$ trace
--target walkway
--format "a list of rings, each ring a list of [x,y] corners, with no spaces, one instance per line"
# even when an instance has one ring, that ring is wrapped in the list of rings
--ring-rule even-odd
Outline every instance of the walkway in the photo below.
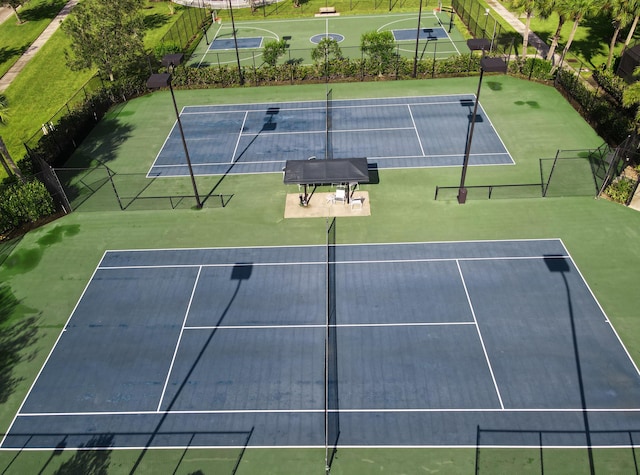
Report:
[[[521,35],[524,36],[525,26],[518,16],[508,10],[497,0],[486,0],[486,3],[500,16],[511,25],[510,26]],[[550,48],[544,41],[534,33],[530,31],[529,33],[528,40],[529,45],[536,48],[539,54],[544,58],[548,53]]]
[[[59,27],[62,21],[77,4],[79,0],[70,0],[62,9],[47,27],[13,66],[0,79],[0,93],[5,91],[10,84],[21,71]],[[10,10],[9,14],[14,14]]]
[[[13,11],[10,7],[0,6],[0,23],[4,22],[6,20],[10,17],[13,16],[15,17]]]

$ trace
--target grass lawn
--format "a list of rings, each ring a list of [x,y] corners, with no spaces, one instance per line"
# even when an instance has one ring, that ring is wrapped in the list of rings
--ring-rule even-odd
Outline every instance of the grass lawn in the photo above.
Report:
[[[584,63],[583,67],[591,69],[599,68],[606,63],[609,52],[609,43],[614,31],[610,18],[606,13],[602,12],[597,16],[584,19],[580,23],[568,54],[568,60],[577,67]],[[550,45],[558,24],[558,15],[554,13],[547,19],[543,19],[534,15],[531,21],[530,27],[543,41]],[[561,30],[561,36],[557,52],[561,53],[569,37],[573,22],[567,19]],[[622,52],[624,42],[628,33],[628,27],[620,32],[614,51],[614,61]],[[632,44],[638,37],[640,33],[636,30]],[[516,11],[509,7],[509,2],[504,3],[512,11]],[[523,24],[526,18],[521,18]]]
[[[0,24],[0,69],[0,77],[6,73],[11,67],[28,48],[31,44],[49,24],[62,8],[66,2],[63,0],[34,0],[25,4],[18,12],[22,23],[18,23],[14,14],[5,21]]]
[[[27,234],[15,247],[4,249],[8,256],[0,268],[1,338],[5,356],[0,369],[0,426],[5,432],[106,249],[146,249],[303,244],[324,244],[325,219],[283,219],[286,190],[280,174],[244,176],[198,177],[198,186],[233,196],[226,208],[207,206],[202,210],[118,211],[116,205],[91,207],[91,200],[72,214]],[[459,167],[431,169],[381,170],[379,183],[362,186],[370,195],[372,216],[339,219],[337,243],[394,242],[545,238],[561,238],[635,361],[640,363],[639,293],[623,291],[636,278],[640,259],[640,213],[594,197],[578,197],[468,201],[463,207],[452,201],[433,201],[435,185],[458,185]],[[502,76],[486,76],[481,102],[517,165],[469,168],[467,184],[532,182],[539,179],[538,158],[553,156],[557,149],[595,148],[603,142],[553,88]],[[324,473],[324,449],[289,449],[267,450],[250,448],[244,451],[207,449],[126,451],[0,452],[0,469],[7,473],[128,473],[136,466],[135,474],[170,473],[277,474]],[[89,164],[93,158],[104,159],[118,173],[146,172],[173,124],[171,102],[167,91],[144,96],[114,109],[80,147],[71,164]],[[339,449],[332,474],[415,473],[470,474],[476,467],[476,449]],[[590,473],[585,449],[487,449],[479,450],[478,473],[520,473],[575,474]],[[196,104],[318,100],[324,97],[325,85],[297,86],[175,92],[179,107]],[[334,99],[468,93],[476,92],[477,77],[459,79],[332,85]],[[594,451],[596,473],[634,473],[634,453],[628,449],[603,449]]]
[[[94,70],[72,71],[67,67],[64,52],[70,48],[70,40],[60,28],[27,65],[5,92],[9,107],[10,121],[4,126],[0,126],[0,133],[15,160],[19,160],[25,153],[23,143],[39,131],[41,125],[54,116],[77,91],[94,75]],[[176,7],[175,14],[171,15],[167,2],[149,2],[143,11],[148,33],[144,39],[149,48],[159,40],[179,17],[184,7]],[[21,44],[28,46],[34,38],[25,38],[21,31]],[[11,18],[0,26],[0,36],[5,27],[12,22]],[[0,172],[0,179],[5,175],[3,168]]]

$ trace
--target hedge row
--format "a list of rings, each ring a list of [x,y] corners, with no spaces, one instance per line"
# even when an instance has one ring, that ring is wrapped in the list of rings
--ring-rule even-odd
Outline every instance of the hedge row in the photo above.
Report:
[[[35,179],[27,182],[18,182],[4,187],[0,189],[0,234],[19,227],[27,223],[34,222],[43,217],[49,216],[55,212],[55,208],[53,200],[43,183]]]
[[[627,109],[620,106],[606,96],[598,93],[587,86],[573,72],[560,69],[557,73],[557,84],[569,99],[577,106],[583,116],[602,137],[610,144],[616,145],[622,142],[634,128],[634,121],[633,114]]]

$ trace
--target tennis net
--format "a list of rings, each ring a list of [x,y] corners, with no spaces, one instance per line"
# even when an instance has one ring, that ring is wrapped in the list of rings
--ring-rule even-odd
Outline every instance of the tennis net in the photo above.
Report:
[[[326,287],[326,322],[325,347],[325,456],[326,474],[330,472],[332,462],[336,452],[340,429],[339,424],[338,370],[337,357],[336,296],[336,258],[335,254],[336,218],[334,217],[330,222],[327,218]]]

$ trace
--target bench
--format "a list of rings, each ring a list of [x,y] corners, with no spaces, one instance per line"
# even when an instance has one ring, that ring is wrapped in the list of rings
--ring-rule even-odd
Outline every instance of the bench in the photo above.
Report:
[[[321,7],[320,6],[319,11],[320,12],[315,15],[316,17],[327,16],[337,16],[341,15],[337,12],[335,7],[331,7],[327,6],[328,7]]]

